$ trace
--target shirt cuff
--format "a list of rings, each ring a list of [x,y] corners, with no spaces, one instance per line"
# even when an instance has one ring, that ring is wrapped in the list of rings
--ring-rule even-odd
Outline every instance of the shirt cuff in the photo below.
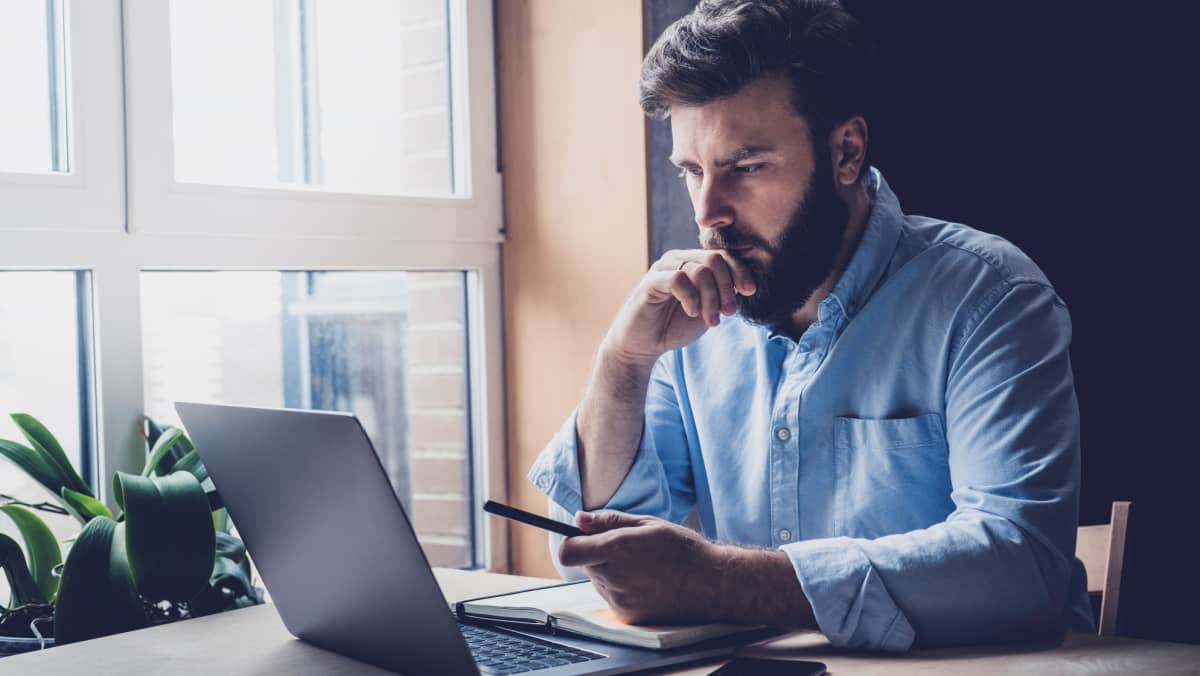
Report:
[[[549,444],[538,457],[526,476],[536,487],[567,512],[572,515],[583,509],[577,447],[576,410],[567,420]],[[669,511],[670,492],[665,472],[655,450],[652,436],[644,433],[633,463],[617,490],[603,509],[665,517]]]
[[[914,641],[915,633],[904,613],[897,607],[879,575],[865,554],[851,538],[837,537],[801,541],[779,547],[789,556],[802,588],[813,610],[818,626],[835,647],[900,652],[908,651]]]

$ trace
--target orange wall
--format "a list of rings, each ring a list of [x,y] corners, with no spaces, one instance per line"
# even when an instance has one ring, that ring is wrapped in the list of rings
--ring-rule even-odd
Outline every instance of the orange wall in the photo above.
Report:
[[[501,141],[507,238],[504,251],[506,374],[510,502],[524,509],[545,514],[546,500],[525,478],[528,467],[577,404],[588,374],[594,352],[617,308],[648,266],[648,240],[644,118],[637,103],[637,80],[643,54],[641,0],[499,0],[497,7]],[[545,534],[525,526],[510,527],[512,571],[519,574],[554,576]]]

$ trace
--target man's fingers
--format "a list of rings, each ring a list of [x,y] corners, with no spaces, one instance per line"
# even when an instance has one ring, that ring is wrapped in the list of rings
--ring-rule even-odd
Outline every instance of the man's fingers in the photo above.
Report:
[[[729,266],[734,285],[738,293],[744,296],[753,296],[757,291],[755,282],[749,268],[745,263],[729,252],[724,250],[715,250],[724,262]]]
[[[725,314],[733,314],[736,310],[736,292],[734,278],[734,273],[722,252],[708,252],[705,262],[707,266],[711,271],[714,277],[720,297],[720,311]]]
[[[687,272],[680,270],[668,274],[668,290],[679,302],[685,313],[690,317],[700,317],[702,302],[701,292],[696,288]]]
[[[594,534],[625,527],[641,525],[644,521],[645,517],[612,510],[601,510],[603,511],[591,512],[581,511],[576,513],[575,518],[577,526],[587,534]]]
[[[685,269],[690,271],[698,267],[710,269],[716,277],[718,286],[722,293],[722,306],[724,309],[726,300],[735,305],[736,298],[726,298],[725,276],[728,276],[731,296],[735,292],[744,296],[754,295],[757,291],[755,282],[749,267],[736,256],[723,249],[695,249],[691,250],[672,250],[665,253],[651,266],[651,270],[663,272]]]
[[[694,286],[700,291],[700,315],[709,326],[718,326],[722,307],[721,297],[716,278],[710,267],[706,266],[695,265],[685,267]]]
[[[587,566],[603,564],[608,558],[605,546],[606,539],[587,535],[564,538],[559,547],[559,562],[565,566]]]

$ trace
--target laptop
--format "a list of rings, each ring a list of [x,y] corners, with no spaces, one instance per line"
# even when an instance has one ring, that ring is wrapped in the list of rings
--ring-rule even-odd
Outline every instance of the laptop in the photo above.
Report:
[[[362,426],[352,414],[177,402],[176,407],[290,634],[311,644],[397,672],[422,676],[438,674],[533,674],[540,676],[624,673],[731,654],[745,638],[730,637],[669,651],[653,651],[608,644],[588,639],[463,622],[455,616],[440,589],[405,512]]]

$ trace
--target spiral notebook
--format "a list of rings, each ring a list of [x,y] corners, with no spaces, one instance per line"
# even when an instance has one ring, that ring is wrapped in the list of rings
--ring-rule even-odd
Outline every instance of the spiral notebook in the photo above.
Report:
[[[710,639],[761,628],[754,626],[715,624],[659,626],[632,625],[619,620],[589,580],[525,591],[466,600],[455,603],[455,611],[460,618],[544,628],[554,632],[561,631],[618,644],[657,650],[665,650],[689,645]]]

